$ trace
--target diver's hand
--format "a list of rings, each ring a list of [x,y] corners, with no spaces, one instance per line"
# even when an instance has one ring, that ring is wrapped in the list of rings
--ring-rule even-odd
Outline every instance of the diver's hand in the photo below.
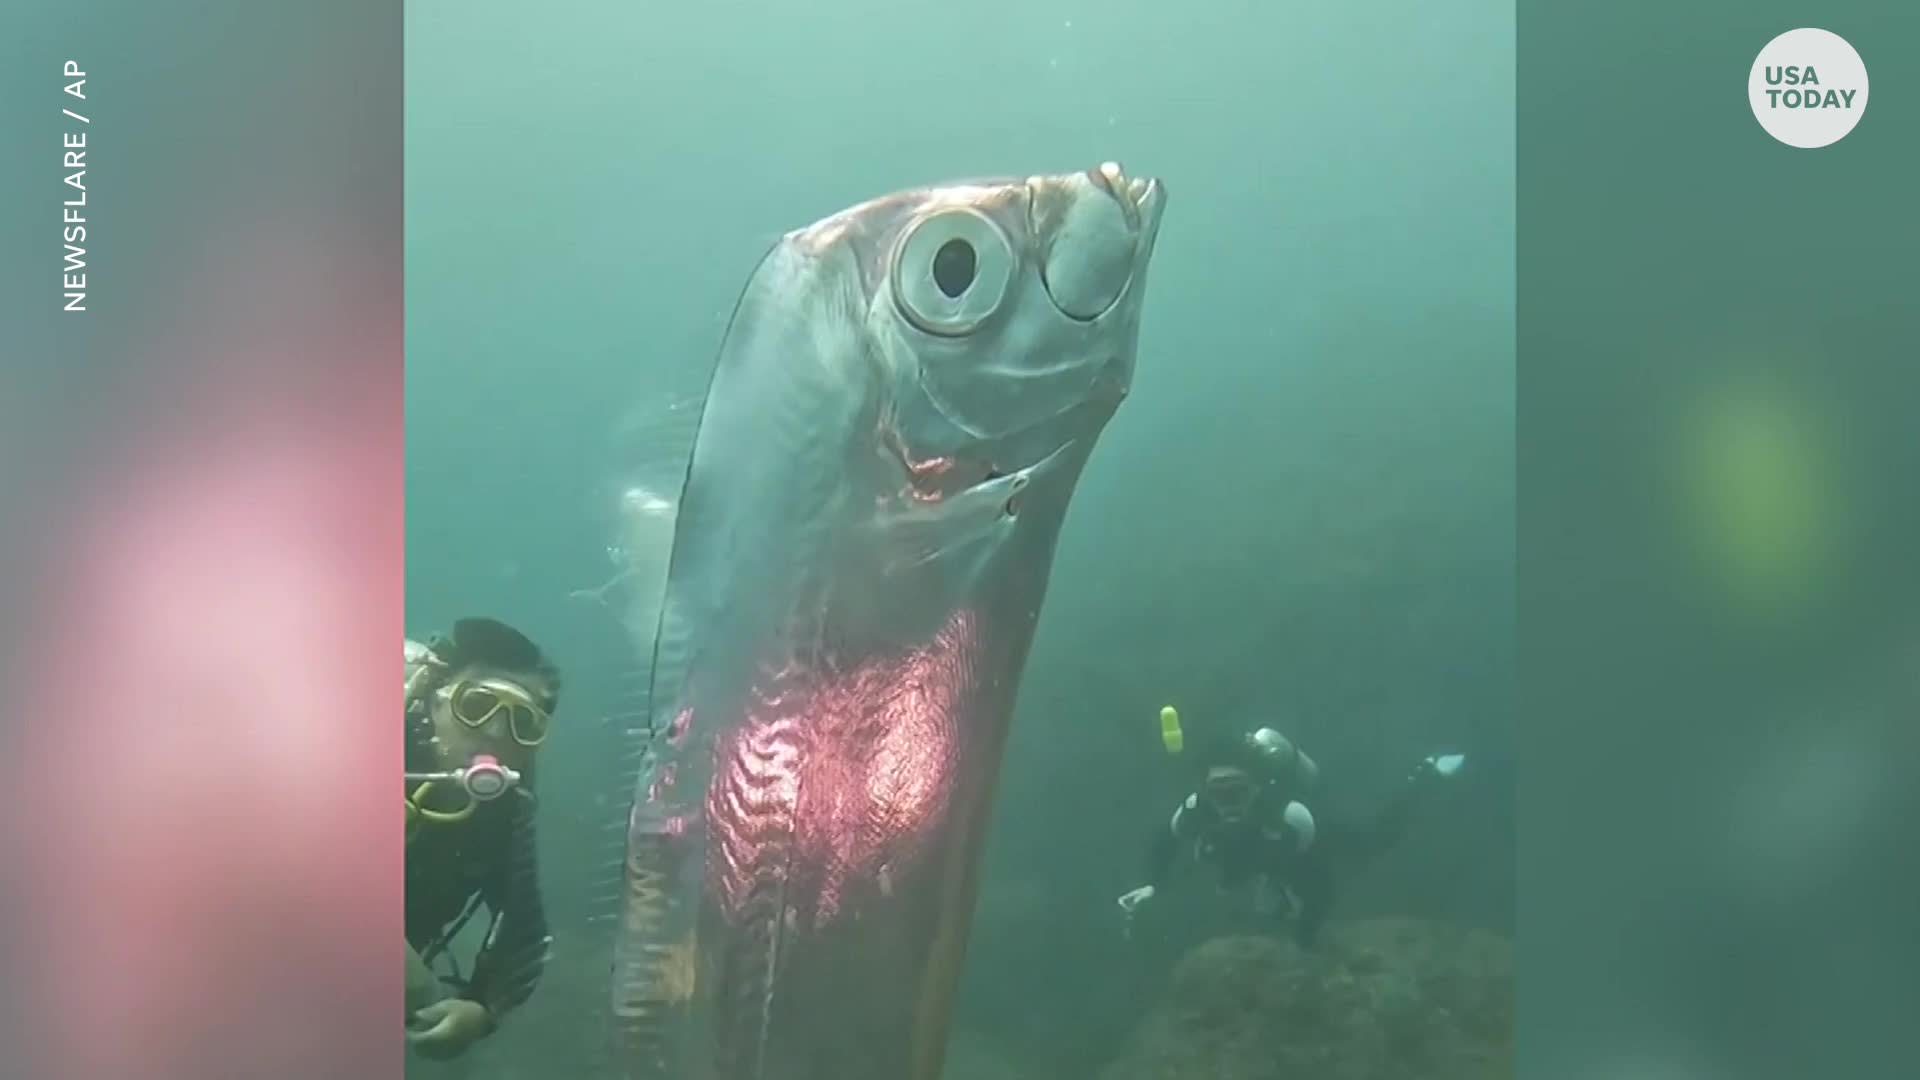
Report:
[[[1153,885],[1144,885],[1128,892],[1119,897],[1117,902],[1123,913],[1122,935],[1130,939],[1132,935],[1134,917],[1138,909],[1147,901],[1154,897],[1156,891]]]
[[[424,1056],[441,1060],[457,1057],[492,1029],[492,1019],[486,1007],[475,1001],[449,998],[428,1005],[414,1013],[415,1025],[407,1033],[408,1042]]]

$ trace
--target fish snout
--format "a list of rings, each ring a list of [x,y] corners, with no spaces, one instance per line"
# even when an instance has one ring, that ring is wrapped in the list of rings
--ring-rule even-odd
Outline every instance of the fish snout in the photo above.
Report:
[[[1119,206],[1129,228],[1137,231],[1141,227],[1143,212],[1150,209],[1158,197],[1158,183],[1151,178],[1129,178],[1119,163],[1110,161],[1088,171],[1087,175],[1094,185],[1112,198]]]
[[[1078,322],[1093,322],[1117,305],[1151,249],[1165,197],[1159,182],[1151,178],[1129,178],[1120,164],[1109,161],[1084,172],[1029,180],[1031,225],[1040,255],[1042,281],[1059,312]]]

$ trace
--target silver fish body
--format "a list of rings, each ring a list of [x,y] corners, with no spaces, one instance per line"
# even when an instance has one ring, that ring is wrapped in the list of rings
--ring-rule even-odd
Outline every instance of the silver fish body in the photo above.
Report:
[[[654,658],[650,714],[660,734],[638,784],[629,821],[612,997],[622,1066],[635,1080],[932,1080],[939,1075],[1004,741],[1070,496],[1096,439],[1131,386],[1145,278],[1166,198],[1162,185],[1107,165],[1084,173],[942,185],[869,201],[784,237],[758,267],[740,298],[714,373],[680,500]]]

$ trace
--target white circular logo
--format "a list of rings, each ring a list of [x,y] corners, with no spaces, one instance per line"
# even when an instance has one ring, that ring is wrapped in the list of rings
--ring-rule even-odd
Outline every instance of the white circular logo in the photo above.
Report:
[[[1858,123],[1867,105],[1868,79],[1864,64],[1855,49],[1844,39],[1825,29],[1799,28],[1777,36],[1762,49],[1752,65],[1749,78],[1749,98],[1754,115],[1764,129],[1778,141],[1799,148],[1821,148],[1844,138]]]

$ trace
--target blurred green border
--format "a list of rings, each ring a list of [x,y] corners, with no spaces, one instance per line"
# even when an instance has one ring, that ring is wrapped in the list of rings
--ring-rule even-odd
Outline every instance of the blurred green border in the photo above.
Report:
[[[1523,764],[1519,791],[1521,993],[1519,1076],[1796,1077],[1909,1075],[1902,1039],[1915,1000],[1911,908],[1910,811],[1910,752],[1920,674],[1914,410],[1920,399],[1920,226],[1915,193],[1920,190],[1920,4],[1847,0],[1818,4],[1520,3],[1518,55],[1518,629]],[[1748,106],[1745,80],[1759,50],[1780,32],[1810,24],[1841,34],[1863,55],[1872,95],[1850,136],[1822,150],[1791,149],[1767,136]]]

